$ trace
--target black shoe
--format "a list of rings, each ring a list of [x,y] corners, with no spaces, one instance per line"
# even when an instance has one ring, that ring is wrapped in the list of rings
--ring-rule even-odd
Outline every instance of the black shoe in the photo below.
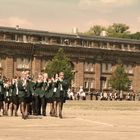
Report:
[[[25,115],[24,119],[28,119],[28,115]]]
[[[16,112],[15,114],[16,118],[18,115]]]
[[[27,119],[27,116],[23,114],[22,115],[22,119],[25,119],[23,120]]]
[[[54,116],[52,112],[50,112],[50,116],[53,117]]]
[[[63,118],[61,113],[60,115],[59,113],[59,118],[62,119]]]
[[[41,114],[44,116],[46,116],[46,113]]]

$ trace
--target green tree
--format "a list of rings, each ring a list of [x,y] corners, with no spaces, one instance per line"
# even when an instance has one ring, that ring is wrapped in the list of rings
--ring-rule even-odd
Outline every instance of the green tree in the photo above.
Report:
[[[114,24],[108,27],[107,32],[109,34],[106,34],[110,37],[126,38],[130,38],[128,37],[130,33],[128,30],[129,30],[129,26],[125,25],[127,24],[118,23],[114,23]]]
[[[60,48],[57,53],[51,61],[49,61],[46,67],[46,72],[48,73],[49,77],[51,77],[55,75],[55,74],[60,72],[63,71],[65,75],[65,78],[70,86],[71,82],[72,78],[73,79],[72,67],[70,61],[70,60],[65,54],[63,48]]]
[[[87,32],[84,33],[87,35],[93,35],[100,36],[101,32],[106,29],[104,28],[106,27],[103,27],[99,25],[94,25],[94,26],[90,28]]]
[[[130,34],[130,39],[135,39],[140,40],[140,32],[135,32],[137,33]]]
[[[130,86],[131,82],[128,77],[127,73],[126,73],[124,68],[122,64],[118,64],[115,70],[109,80],[109,82],[112,88],[119,91],[119,94],[121,90],[124,91],[126,91],[130,89]]]

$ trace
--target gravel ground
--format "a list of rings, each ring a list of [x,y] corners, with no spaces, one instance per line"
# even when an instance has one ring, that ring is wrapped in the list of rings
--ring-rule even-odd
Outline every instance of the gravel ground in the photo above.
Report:
[[[17,117],[0,117],[0,140],[57,140],[140,140],[140,102],[136,101],[135,102],[123,101],[124,102],[116,101],[111,102],[105,101],[107,102],[97,101],[68,101],[64,107],[63,114],[64,118],[62,119],[57,118],[48,116],[44,117],[40,116],[34,117],[36,116],[31,116],[26,120],[21,119],[21,116]],[[49,112],[49,106],[46,111]]]

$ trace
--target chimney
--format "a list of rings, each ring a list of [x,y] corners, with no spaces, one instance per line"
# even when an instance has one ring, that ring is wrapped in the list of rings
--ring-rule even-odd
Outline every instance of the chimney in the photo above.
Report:
[[[73,35],[74,34],[77,34],[78,32],[78,28],[76,27],[75,26],[72,30]]]

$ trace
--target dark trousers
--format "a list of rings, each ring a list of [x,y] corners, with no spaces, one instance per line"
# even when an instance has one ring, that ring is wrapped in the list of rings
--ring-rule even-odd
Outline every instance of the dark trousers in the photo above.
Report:
[[[90,100],[93,100],[93,94],[90,94]]]
[[[36,114],[35,105],[35,96],[32,96],[32,110],[33,114]]]
[[[42,115],[46,116],[46,106],[47,104],[45,96],[41,97],[41,103]]]
[[[35,109],[35,113],[33,114],[37,115],[41,115],[41,100],[39,96],[33,96],[35,97],[35,101],[34,105]]]
[[[32,107],[32,103],[29,103],[28,106],[28,114],[31,115],[32,115],[32,110],[33,112]]]

